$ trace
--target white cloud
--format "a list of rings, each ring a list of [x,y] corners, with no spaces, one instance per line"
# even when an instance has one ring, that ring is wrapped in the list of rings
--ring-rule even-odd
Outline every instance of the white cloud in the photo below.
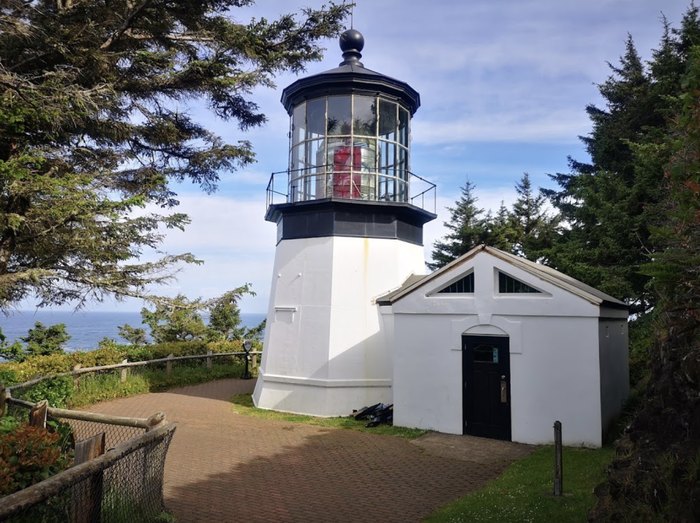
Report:
[[[539,109],[531,108],[528,110],[519,112],[484,113],[463,115],[455,113],[450,120],[437,121],[416,120],[413,125],[412,134],[416,143],[425,144],[433,144],[475,142],[497,142],[514,141],[526,143],[541,142],[553,143],[558,142],[569,143],[577,141],[577,135],[589,127],[585,113],[577,110],[548,111],[543,108]]]

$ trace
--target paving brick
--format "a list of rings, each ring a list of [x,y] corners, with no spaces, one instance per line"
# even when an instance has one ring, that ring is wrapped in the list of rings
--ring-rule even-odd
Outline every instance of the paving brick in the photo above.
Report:
[[[178,425],[166,462],[164,494],[167,506],[180,523],[203,521],[284,522],[403,522],[419,521],[439,507],[479,487],[502,472],[510,462],[532,451],[528,446],[465,436],[454,436],[432,433],[412,441],[390,436],[267,420],[236,414],[229,401],[233,395],[252,391],[253,380],[220,380],[214,382],[117,400],[96,405],[93,410],[117,415],[146,416],[162,409]]]

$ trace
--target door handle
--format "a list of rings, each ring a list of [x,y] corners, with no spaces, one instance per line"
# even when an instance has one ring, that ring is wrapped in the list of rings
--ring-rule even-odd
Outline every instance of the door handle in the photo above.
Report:
[[[507,403],[508,392],[507,387],[506,376],[502,374],[500,384],[500,399],[501,403]]]

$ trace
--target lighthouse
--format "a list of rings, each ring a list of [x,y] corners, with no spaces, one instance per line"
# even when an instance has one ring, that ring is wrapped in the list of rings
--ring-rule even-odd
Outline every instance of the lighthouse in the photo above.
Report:
[[[268,189],[268,203],[265,219],[277,224],[277,241],[262,361],[253,397],[256,407],[321,416],[349,415],[353,408],[392,400],[393,321],[390,315],[383,315],[375,299],[402,285],[413,274],[424,274],[423,226],[435,217],[435,186],[410,171],[410,129],[412,117],[420,105],[419,95],[409,84],[365,68],[361,61],[364,38],[359,31],[350,28],[339,37],[343,60],[337,68],[295,81],[283,91],[281,102],[290,117],[288,169],[272,175]]]

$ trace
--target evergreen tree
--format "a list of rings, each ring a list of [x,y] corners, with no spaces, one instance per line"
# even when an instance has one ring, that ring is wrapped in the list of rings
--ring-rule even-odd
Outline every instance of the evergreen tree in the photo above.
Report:
[[[255,294],[251,289],[250,284],[246,284],[231,291],[226,292],[220,297],[212,301],[209,307],[210,313],[208,329],[208,337],[212,340],[228,340],[243,339],[247,333],[245,328],[241,326],[240,310],[238,306],[238,302],[242,296],[247,294],[254,296]]]
[[[593,124],[593,132],[583,139],[591,158],[590,164],[570,160],[572,173],[552,176],[559,186],[559,191],[545,191],[567,226],[548,253],[551,262],[556,268],[629,303],[633,313],[643,313],[653,309],[655,299],[650,290],[650,278],[640,269],[649,256],[658,250],[650,231],[664,219],[659,204],[663,197],[663,165],[668,158],[661,156],[642,164],[637,161],[637,151],[644,148],[653,149],[664,139],[673,113],[671,99],[679,94],[680,80],[687,63],[687,47],[700,33],[697,8],[691,7],[685,15],[680,30],[670,30],[665,20],[662,40],[647,69],[641,61],[630,36],[627,41],[625,54],[621,57],[619,66],[611,66],[612,75],[598,88],[606,103],[604,108],[590,106],[586,109]]]
[[[204,338],[207,329],[200,312],[205,306],[201,299],[189,300],[183,295],[178,295],[173,298],[160,298],[153,311],[146,308],[141,309],[142,322],[150,328],[151,337],[155,343],[190,341]]]
[[[541,260],[546,250],[552,245],[556,231],[557,220],[548,216],[545,207],[546,197],[540,193],[534,192],[528,173],[524,173],[521,179],[515,187],[518,196],[509,215],[512,243],[510,250],[514,253],[534,261]],[[499,209],[499,219],[502,211]]]
[[[177,205],[176,183],[190,181],[208,192],[215,190],[220,176],[254,161],[254,152],[242,132],[266,122],[250,93],[257,86],[273,86],[274,75],[284,71],[300,72],[308,61],[321,59],[320,40],[337,34],[351,5],[304,10],[301,16],[285,15],[276,20],[257,19],[244,24],[238,12],[253,0],[181,0],[168,2],[143,0],[5,0],[0,6],[0,310],[28,296],[37,295],[41,305],[75,302],[80,307],[88,298],[146,296],[150,284],[169,280],[174,263],[195,261],[192,255],[184,254],[142,263],[134,261],[145,250],[159,247],[164,228],[186,226],[187,217],[168,211]],[[237,141],[228,144],[186,112],[189,105],[198,102],[209,107],[213,115],[242,131]],[[165,209],[162,213],[134,212],[148,205]]]
[[[46,355],[63,352],[63,345],[71,338],[67,332],[65,324],[61,323],[52,325],[47,327],[41,322],[36,322],[33,328],[29,329],[27,336],[20,339],[26,343],[26,354],[30,356],[42,355]]]
[[[0,328],[0,358],[5,360],[14,361],[23,361],[26,357],[26,352],[21,342],[17,341],[10,344]]]
[[[485,211],[477,206],[478,199],[474,194],[475,185],[467,180],[461,191],[460,199],[455,202],[455,207],[447,208],[450,212],[450,222],[444,222],[445,227],[450,231],[445,235],[444,239],[435,242],[432,254],[433,262],[427,265],[433,270],[437,269],[452,261],[476,246],[486,242],[489,231],[486,221],[482,216]]]
[[[688,51],[688,72],[680,83],[683,92],[673,100],[675,118],[663,142],[654,146],[635,147],[638,164],[657,166],[660,157],[669,159],[664,166],[664,198],[660,204],[665,220],[651,233],[657,249],[643,269],[653,279],[652,287],[658,297],[655,310],[657,332],[650,353],[650,377],[634,418],[618,443],[617,458],[608,471],[608,481],[595,490],[600,501],[589,516],[589,521],[697,521],[700,514],[700,470],[698,466],[700,453],[700,398],[697,392],[700,375],[700,222],[700,44]]]
[[[147,334],[144,328],[135,328],[128,324],[125,324],[118,327],[119,336],[127,341],[130,345],[147,345]]]
[[[513,221],[511,218],[510,212],[505,205],[502,200],[495,216],[488,216],[487,221],[489,228],[489,245],[507,252],[512,252],[514,248],[514,240],[516,237],[516,233],[513,229]]]

